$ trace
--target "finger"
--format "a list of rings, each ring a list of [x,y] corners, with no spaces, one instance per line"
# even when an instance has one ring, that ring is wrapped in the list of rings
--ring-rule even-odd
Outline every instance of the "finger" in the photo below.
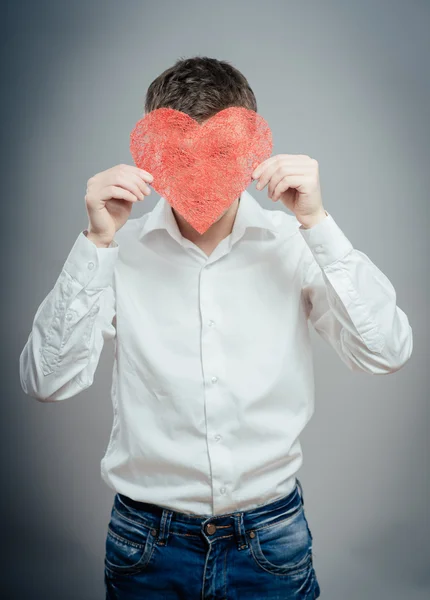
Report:
[[[137,202],[139,198],[131,192],[124,188],[113,185],[108,185],[101,190],[100,195],[101,199],[105,201],[112,199],[121,199],[132,202]]]
[[[303,175],[305,174],[301,164],[290,164],[284,163],[280,165],[273,163],[269,168],[268,166],[262,174],[256,187],[258,189],[263,189],[268,182],[270,182],[268,191],[270,197],[275,187],[284,176],[291,175]]]
[[[276,165],[272,164],[266,167],[258,176],[259,181],[257,182],[256,189],[260,190],[264,189],[264,188],[271,179],[276,169]]]
[[[132,166],[128,165],[120,166],[113,167],[104,171],[99,183],[100,188],[110,185],[118,185],[127,189],[138,195],[139,199],[143,200],[142,196],[142,192],[147,195],[149,195],[151,191],[148,184],[146,183],[138,173],[136,168],[126,168]],[[128,180],[132,182],[140,189],[140,193],[126,185],[124,182]]]
[[[268,189],[268,194],[269,198],[273,196],[273,192],[278,184],[284,177],[299,176],[303,177],[305,175],[300,165],[283,164],[274,170],[270,178]]]
[[[117,165],[106,171],[110,171],[120,169],[126,172],[132,172],[136,174],[143,179],[149,183],[153,182],[153,175],[147,171],[138,167],[124,163],[124,164]]]
[[[146,171],[142,169],[138,169],[138,175],[143,179],[149,183],[152,183],[154,179],[153,175],[147,171]]]
[[[266,167],[277,157],[273,156],[261,162],[254,170],[251,176],[254,180],[259,178],[261,174],[266,168]]]
[[[301,164],[305,167],[312,167],[309,161],[310,157],[306,155],[296,154],[278,154],[273,156],[272,156],[260,163],[256,168],[251,175],[253,179],[258,179],[264,170],[269,167],[275,167],[275,165],[281,166],[280,163],[284,165],[287,164],[294,165]]]
[[[141,200],[143,200],[145,195],[143,190],[141,189],[141,185],[148,187],[147,184],[142,181],[142,179],[133,173],[129,173],[125,174],[118,172],[116,172],[111,179],[110,184],[116,186],[121,187],[131,192]],[[147,195],[149,193],[145,190]]]
[[[274,201],[279,200],[280,195],[290,188],[298,190],[299,192],[302,191],[303,187],[306,183],[306,178],[302,175],[287,175],[280,180],[275,187],[272,194],[269,197]]]
[[[141,176],[135,173],[130,172],[125,176],[127,179],[130,178],[130,181],[134,182],[138,187],[145,195],[149,195],[151,193],[151,189],[146,181],[143,180]]]
[[[126,167],[128,167],[136,174],[142,179],[146,182],[151,183],[153,182],[153,175],[147,171],[143,169],[136,167],[132,165],[126,165]]]

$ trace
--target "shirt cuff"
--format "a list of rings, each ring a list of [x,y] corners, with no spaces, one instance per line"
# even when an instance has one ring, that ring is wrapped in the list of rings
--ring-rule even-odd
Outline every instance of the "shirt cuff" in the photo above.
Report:
[[[88,289],[102,289],[107,287],[112,284],[112,279],[115,265],[119,252],[119,246],[114,239],[108,248],[100,248],[87,238],[84,230],[80,233],[73,246],[67,258],[64,266],[64,270],[84,287]]]
[[[321,221],[308,229],[300,225],[299,230],[310,249],[316,261],[320,267],[325,267],[336,261],[345,257],[353,248],[352,244],[342,231],[330,214],[326,211],[327,216]]]

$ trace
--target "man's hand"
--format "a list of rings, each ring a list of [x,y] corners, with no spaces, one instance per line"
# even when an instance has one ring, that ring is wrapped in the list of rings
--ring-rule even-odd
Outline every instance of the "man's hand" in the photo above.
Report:
[[[115,233],[124,225],[130,215],[133,203],[143,200],[145,196],[150,194],[151,190],[148,184],[153,181],[153,176],[144,170],[128,164],[120,164],[94,175],[88,180],[85,201],[87,211],[89,219],[88,232],[88,238],[102,246],[108,247],[114,238]]]
[[[279,200],[294,213],[298,221],[306,228],[311,227],[322,220],[327,216],[322,201],[319,177],[319,166],[317,161],[306,155],[279,154],[271,157],[260,163],[252,173],[252,177],[259,180],[256,187],[261,191],[268,183],[268,197],[275,201]]]

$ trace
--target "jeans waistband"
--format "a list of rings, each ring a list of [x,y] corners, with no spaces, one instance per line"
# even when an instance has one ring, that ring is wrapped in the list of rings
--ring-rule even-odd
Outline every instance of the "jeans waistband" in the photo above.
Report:
[[[217,537],[236,536],[240,548],[247,547],[245,532],[275,523],[297,513],[303,503],[303,494],[302,485],[296,476],[296,484],[290,493],[267,504],[248,510],[218,515],[196,515],[175,511],[155,504],[137,501],[118,493],[114,497],[114,509],[129,521],[141,526],[151,528],[158,537],[156,541],[162,545],[166,542],[169,533],[178,533],[201,537],[202,532],[210,542]]]

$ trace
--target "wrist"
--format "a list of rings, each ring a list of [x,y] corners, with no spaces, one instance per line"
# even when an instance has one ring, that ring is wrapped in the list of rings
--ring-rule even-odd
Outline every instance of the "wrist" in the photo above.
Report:
[[[319,223],[323,220],[328,216],[328,213],[323,209],[316,214],[306,219],[300,220],[301,224],[303,228],[308,229]]]
[[[114,240],[104,238],[85,229],[84,234],[92,243],[94,243],[97,247],[104,248],[108,248],[112,242]]]

